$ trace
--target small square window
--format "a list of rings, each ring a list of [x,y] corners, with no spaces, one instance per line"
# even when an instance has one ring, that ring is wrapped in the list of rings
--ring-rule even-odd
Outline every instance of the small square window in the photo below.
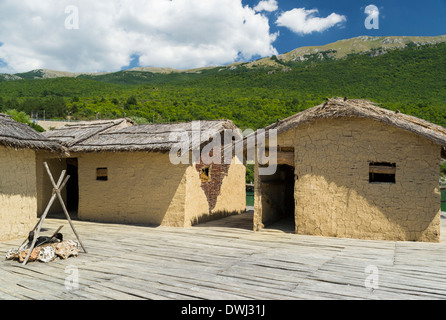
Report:
[[[388,183],[395,184],[396,182],[395,178],[396,174],[396,163],[378,162],[371,162],[369,165],[369,183]]]
[[[96,171],[96,176],[97,176],[96,180],[101,181],[108,181],[108,169],[106,168],[97,168]]]

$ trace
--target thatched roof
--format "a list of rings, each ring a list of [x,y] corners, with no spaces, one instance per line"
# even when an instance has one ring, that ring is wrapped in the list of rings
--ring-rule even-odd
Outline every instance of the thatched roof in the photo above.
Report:
[[[144,151],[148,152],[153,151],[169,152],[174,144],[178,144],[180,137],[171,133],[187,133],[189,138],[189,148],[195,145],[199,138],[202,143],[210,140],[208,134],[212,131],[221,133],[226,129],[235,129],[236,127],[232,121],[228,120],[218,120],[214,121],[205,121],[181,123],[170,123],[142,125],[136,125],[119,130],[100,133],[86,140],[76,143],[68,149],[73,152],[103,152]]]
[[[79,122],[71,122],[60,128],[48,131],[43,134],[50,139],[58,142],[66,147],[70,147],[89,139],[99,134],[122,129],[134,125],[133,121],[124,117],[123,119],[109,120],[103,120]]]
[[[302,124],[322,119],[351,118],[365,118],[375,120],[413,133],[423,137],[435,143],[444,147],[446,146],[446,128],[439,126],[418,118],[401,113],[381,108],[369,101],[363,100],[353,100],[347,99],[345,102],[343,98],[328,99],[324,104],[311,108],[279,121],[265,128],[266,130],[271,129],[277,129],[278,134],[285,132]]]
[[[0,114],[0,145],[13,148],[20,149],[45,150],[60,153],[64,152],[64,148],[58,143],[47,138],[40,133],[37,132],[26,124],[17,122],[10,118],[10,116],[4,114]]]

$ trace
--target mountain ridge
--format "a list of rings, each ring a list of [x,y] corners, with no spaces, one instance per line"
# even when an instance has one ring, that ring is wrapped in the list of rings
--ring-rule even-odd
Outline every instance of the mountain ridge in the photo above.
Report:
[[[320,60],[325,58],[322,52],[328,52],[330,58],[337,59],[341,59],[346,57],[350,54],[371,53],[378,55],[387,53],[388,51],[405,48],[409,45],[418,46],[431,45],[446,41],[446,35],[441,35],[437,36],[381,36],[377,37],[367,36],[360,36],[348,39],[339,40],[335,42],[320,46],[306,46],[298,48],[277,56],[278,61],[286,62],[307,61],[309,56],[317,55]],[[281,63],[272,63],[270,58],[266,57],[254,61],[247,64],[247,67],[262,66],[277,66]],[[375,51],[382,50],[379,52]]]
[[[277,56],[267,57],[248,62],[237,62],[226,65],[216,66],[201,67],[189,69],[177,69],[166,67],[137,67],[119,71],[101,72],[79,72],[61,71],[49,69],[37,69],[26,72],[13,74],[3,73],[0,74],[0,81],[7,81],[27,79],[49,79],[67,77],[71,78],[86,77],[94,78],[106,75],[117,74],[121,72],[135,72],[157,74],[199,74],[209,69],[218,68],[222,70],[233,70],[241,66],[248,68],[265,67],[283,67],[282,63],[293,62],[303,62],[313,58],[323,60],[327,58],[336,59],[341,59],[346,57],[351,54],[369,53],[375,55],[382,55],[392,50],[404,48],[408,46],[420,46],[439,43],[446,42],[446,35],[441,35],[437,36],[382,36],[378,37],[366,36],[360,36],[348,39],[339,40],[335,42],[320,46],[306,46],[297,48]]]
[[[352,40],[360,43],[375,40],[374,49],[360,54],[348,54],[343,58],[332,58],[333,51],[326,47],[302,57],[309,60],[287,62],[281,57],[273,56],[265,59],[275,65],[262,67],[246,67],[248,62],[193,71],[202,73],[176,73],[171,70],[136,69],[98,76],[83,76],[35,80],[3,81],[0,86],[0,112],[6,113],[10,110],[22,111],[33,118],[44,115],[46,119],[65,119],[78,120],[111,119],[128,116],[138,123],[158,123],[201,120],[230,119],[241,129],[258,129],[319,104],[331,97],[344,97],[369,100],[384,108],[414,116],[446,127],[446,42],[442,38],[423,40],[423,44],[441,42],[434,45],[418,45],[410,39],[386,38],[368,38]],[[403,49],[385,51],[381,46],[382,41],[391,45],[404,45]],[[153,73],[149,71],[163,71],[172,73]],[[348,41],[339,44],[348,46]],[[25,76],[32,78],[32,73]],[[41,76],[42,72],[35,71]]]

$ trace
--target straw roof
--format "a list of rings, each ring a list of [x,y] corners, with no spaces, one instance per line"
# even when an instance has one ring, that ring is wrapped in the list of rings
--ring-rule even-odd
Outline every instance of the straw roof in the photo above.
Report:
[[[401,113],[381,108],[369,101],[363,100],[353,100],[347,99],[345,102],[343,98],[328,99],[324,104],[311,108],[279,121],[265,128],[266,130],[271,129],[277,129],[278,134],[285,132],[302,124],[322,119],[351,118],[365,118],[375,120],[413,133],[423,137],[434,143],[446,147],[446,128],[439,126],[418,118]]]
[[[213,121],[201,121],[182,123],[168,123],[160,124],[138,125],[128,127],[120,130],[104,132],[97,134],[89,139],[76,143],[68,149],[73,152],[100,152],[147,151],[145,152],[155,151],[168,152],[175,145],[182,141],[180,135],[187,133],[189,140],[189,149],[196,145],[201,145],[205,142],[210,140],[209,133],[214,132],[220,133],[227,129],[237,129],[232,121],[228,120],[217,120]]]
[[[60,144],[47,138],[40,133],[39,133],[26,124],[17,122],[10,118],[10,116],[4,114],[0,114],[0,145],[13,148],[20,149],[45,150],[54,152],[63,153],[65,149]]]
[[[57,129],[48,131],[43,133],[46,137],[59,143],[67,147],[73,146],[99,134],[121,129],[129,126],[133,126],[134,122],[126,117],[122,119],[89,121],[68,123],[64,126]]]

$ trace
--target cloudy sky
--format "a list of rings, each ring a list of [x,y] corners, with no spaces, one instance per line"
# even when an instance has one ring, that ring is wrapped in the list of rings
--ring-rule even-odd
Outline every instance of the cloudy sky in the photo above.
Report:
[[[171,67],[180,69],[227,64],[237,61],[245,61],[286,52],[301,46],[321,45],[343,39],[364,35],[378,36],[395,35],[432,36],[446,34],[446,0],[372,0],[368,1],[356,0],[169,0],[0,0],[0,72],[17,73],[41,68],[77,72],[116,71],[135,66]]]

